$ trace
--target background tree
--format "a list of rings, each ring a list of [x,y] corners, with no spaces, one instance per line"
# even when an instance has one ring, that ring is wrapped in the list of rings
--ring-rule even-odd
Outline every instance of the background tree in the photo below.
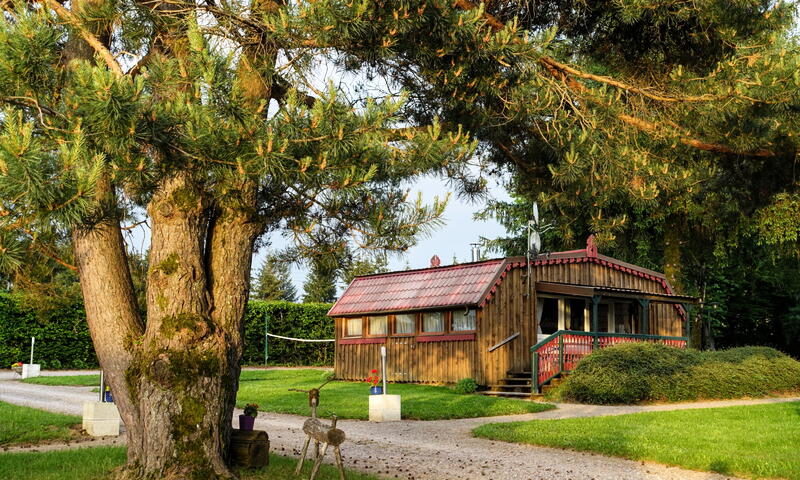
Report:
[[[337,291],[336,282],[338,274],[337,269],[325,262],[318,261],[313,263],[310,270],[303,285],[304,294],[302,298],[303,303],[312,303],[316,302],[323,303],[330,303],[335,301],[337,296]]]
[[[266,257],[256,275],[253,281],[255,286],[251,290],[251,297],[257,300],[282,300],[294,303],[297,299],[296,287],[292,284],[290,272],[290,265],[275,255],[270,253]]]

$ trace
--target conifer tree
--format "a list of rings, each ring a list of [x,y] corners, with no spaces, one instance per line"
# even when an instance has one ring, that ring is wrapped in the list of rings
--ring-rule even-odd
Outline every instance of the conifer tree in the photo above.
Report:
[[[272,254],[268,254],[258,272],[254,280],[254,285],[250,292],[253,299],[260,300],[282,300],[290,302],[294,302],[298,299],[296,289],[291,280],[289,264]]]
[[[336,285],[337,273],[336,269],[319,262],[314,262],[303,285],[304,294],[302,298],[304,303],[311,303],[315,302],[328,303],[335,301],[336,297]]]

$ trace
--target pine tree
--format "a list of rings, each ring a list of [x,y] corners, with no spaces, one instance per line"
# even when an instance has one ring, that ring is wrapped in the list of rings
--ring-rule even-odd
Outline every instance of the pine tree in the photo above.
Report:
[[[258,300],[282,300],[290,302],[295,302],[297,298],[296,288],[292,283],[290,273],[290,267],[288,263],[281,260],[274,255],[268,254],[258,272],[254,280],[254,286],[251,290],[251,298]]]
[[[310,270],[306,279],[303,285],[304,294],[302,298],[304,303],[310,303],[314,302],[329,303],[335,301],[336,297],[336,285],[337,273],[335,269],[327,268],[325,266],[314,264]]]

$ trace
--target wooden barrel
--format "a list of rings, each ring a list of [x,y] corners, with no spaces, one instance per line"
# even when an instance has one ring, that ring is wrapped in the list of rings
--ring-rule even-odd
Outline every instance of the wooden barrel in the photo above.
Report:
[[[268,434],[264,431],[257,430],[245,431],[237,429],[233,429],[231,438],[230,451],[231,462],[235,465],[243,467],[252,467],[256,468],[268,465],[269,461],[269,443]]]

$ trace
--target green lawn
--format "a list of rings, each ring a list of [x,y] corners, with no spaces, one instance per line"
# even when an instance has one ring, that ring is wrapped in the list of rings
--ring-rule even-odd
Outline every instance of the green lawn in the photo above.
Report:
[[[0,479],[27,480],[100,480],[112,469],[125,463],[125,447],[94,447],[50,452],[28,453],[12,453],[0,454]],[[293,475],[297,460],[271,454],[269,467],[257,470],[241,470],[240,480],[260,480],[266,478],[273,480],[297,480],[309,477],[311,462],[307,461],[304,469],[299,476]],[[334,467],[323,464],[318,478],[325,480],[338,480],[338,474]],[[348,480],[378,480],[378,477],[347,471]]]
[[[693,469],[754,478],[782,478],[800,480],[800,402],[780,404],[644,413],[619,416],[490,424],[479,427],[474,432],[475,436],[504,441],[550,446],[583,451],[590,451],[637,460],[646,460]]]
[[[41,376],[22,380],[26,383],[55,386],[98,386],[100,382],[100,375],[96,375],[89,374],[87,375],[55,376]]]
[[[458,394],[448,387],[407,384],[389,384],[388,390],[390,394],[402,395],[402,417],[408,419],[429,420],[463,418],[529,413],[552,409],[553,405],[510,399],[490,397],[472,394],[468,395]],[[318,387],[323,381],[324,371],[312,369],[293,370],[266,370],[242,372],[237,406],[242,407],[248,403],[257,403],[264,411],[305,415],[310,413],[306,393],[290,392],[289,388],[308,389]],[[361,382],[330,382],[321,390],[319,415],[327,417],[334,413],[341,418],[368,419],[368,384]]]
[[[0,401],[0,446],[7,446],[17,444],[34,444],[47,441],[68,440],[79,436],[78,430],[73,427],[79,426],[81,422],[80,417],[48,412],[41,410],[9,404]],[[6,477],[0,475],[0,478],[12,478]]]
[[[425,420],[464,418],[529,413],[552,409],[553,405],[471,394],[467,395],[458,394],[448,387],[407,384],[389,384],[389,393],[402,395],[402,418]],[[287,370],[248,370],[242,372],[237,404],[240,408],[249,403],[258,403],[263,411],[306,415],[310,414],[306,393],[288,391],[289,388],[309,389],[319,387],[327,371],[315,369],[291,369]],[[330,383],[322,389],[319,415],[324,416],[337,415],[341,418],[368,419],[368,384],[361,382],[336,382]],[[77,375],[40,377],[26,380],[31,383],[50,385],[94,386],[99,384],[99,375]]]

